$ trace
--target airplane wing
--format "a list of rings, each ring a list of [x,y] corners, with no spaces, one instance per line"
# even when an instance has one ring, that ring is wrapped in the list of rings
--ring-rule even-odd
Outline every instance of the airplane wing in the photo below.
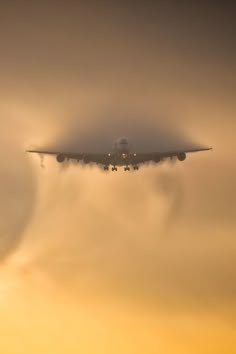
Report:
[[[187,153],[211,150],[211,148],[196,148],[198,149],[175,150],[164,152],[138,153],[131,154],[123,158],[123,156],[117,157],[111,154],[97,153],[84,153],[64,152],[54,151],[32,150],[27,150],[27,152],[32,153],[55,155],[58,162],[62,163],[64,160],[68,160],[73,159],[78,161],[82,161],[87,164],[88,163],[93,163],[105,165],[105,166],[114,165],[124,166],[129,165],[136,165],[152,161],[157,163],[167,158],[177,157],[180,161],[184,161]]]
[[[189,153],[197,152],[202,151],[208,151],[213,149],[211,148],[196,148],[196,149],[176,150],[172,150],[164,152],[141,153],[134,154],[133,158],[135,163],[137,164],[142,163],[154,161],[152,162],[159,162],[167,158],[172,158],[177,157],[180,161],[184,161],[186,158],[186,154]]]
[[[65,152],[53,151],[33,150],[28,150],[25,152],[51,155],[55,155],[58,162],[62,162],[67,159],[67,160],[72,159],[79,161],[84,161],[82,162],[86,163],[109,164],[109,155],[107,154],[101,154],[83,153]]]

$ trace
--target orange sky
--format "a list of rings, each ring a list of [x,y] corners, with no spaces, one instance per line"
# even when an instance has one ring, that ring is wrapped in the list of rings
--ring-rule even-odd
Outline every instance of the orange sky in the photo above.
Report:
[[[235,52],[233,45],[235,26],[231,24],[233,8],[205,5],[150,3],[133,7],[131,2],[117,6],[112,3],[91,4],[59,1],[57,7],[45,2],[39,5],[19,2],[13,6],[0,4],[0,36],[2,45],[0,61],[0,117],[1,121],[0,142],[0,210],[1,214],[0,233],[0,328],[1,332],[0,353],[9,354],[27,353],[139,354],[236,353],[235,296],[236,215],[235,164]],[[183,163],[144,166],[138,173],[124,174],[122,170],[115,174],[106,174],[97,167],[69,164],[62,169],[51,156],[41,161],[38,156],[29,156],[24,153],[25,148],[33,146],[81,149],[106,149],[118,134],[131,135],[141,148],[199,144],[214,146],[214,152],[193,154]]]

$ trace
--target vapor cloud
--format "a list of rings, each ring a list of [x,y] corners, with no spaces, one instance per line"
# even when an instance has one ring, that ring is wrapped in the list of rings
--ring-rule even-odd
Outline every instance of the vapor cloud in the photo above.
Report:
[[[0,328],[3,335],[0,351],[7,354],[17,342],[16,352],[40,352],[125,353],[208,353],[231,353],[235,334],[235,266],[236,244],[235,142],[234,53],[234,27],[225,13],[200,2],[148,2],[144,5],[103,3],[59,2],[57,7],[44,2],[27,2],[22,3],[0,2],[0,30],[1,48],[0,121],[0,259],[1,263],[0,306],[2,317]],[[106,173],[95,166],[83,166],[70,163],[62,167],[50,156],[44,156],[43,163],[38,156],[26,154],[25,149],[32,147],[73,151],[110,151],[113,142],[120,134],[130,138],[136,151],[213,145],[214,151],[189,155],[184,163],[172,162],[143,166],[138,173]],[[18,340],[8,343],[13,334]]]
[[[0,135],[1,144],[0,159],[0,164],[1,168],[0,173],[0,193],[1,197],[0,206],[0,216],[1,220],[0,225],[0,260],[4,259],[14,251],[20,243],[22,237],[27,226],[31,219],[35,204],[35,183],[32,169],[24,154],[22,141],[23,139],[22,129],[19,127],[18,122],[5,111],[1,110],[0,112],[2,124],[2,127]]]

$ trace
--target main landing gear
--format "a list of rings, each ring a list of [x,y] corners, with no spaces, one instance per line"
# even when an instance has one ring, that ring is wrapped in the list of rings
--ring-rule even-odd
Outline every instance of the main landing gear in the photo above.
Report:
[[[130,171],[130,167],[128,165],[124,167],[124,171]],[[109,166],[107,165],[104,166],[104,171],[108,171],[109,170]],[[114,165],[111,169],[112,171],[116,171],[118,170],[116,166]],[[139,170],[139,166],[135,165],[133,166],[133,170]]]
[[[106,165],[102,168],[104,168],[104,171],[109,171],[109,166]],[[117,167],[115,166],[113,166],[111,170],[113,171],[117,171]]]
[[[130,167],[129,166],[125,166],[124,169],[124,171],[130,171]],[[133,166],[133,170],[139,170],[139,166],[135,165]]]

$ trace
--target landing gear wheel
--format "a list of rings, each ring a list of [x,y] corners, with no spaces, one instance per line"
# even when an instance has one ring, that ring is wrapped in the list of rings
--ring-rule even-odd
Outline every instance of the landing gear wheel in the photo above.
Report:
[[[133,166],[134,171],[135,170],[139,170],[139,166]]]
[[[124,171],[130,171],[130,169],[127,165],[124,169]]]
[[[108,171],[109,170],[109,166],[104,166],[104,171]]]
[[[114,167],[112,167],[112,171],[117,171],[117,169],[114,165]]]

